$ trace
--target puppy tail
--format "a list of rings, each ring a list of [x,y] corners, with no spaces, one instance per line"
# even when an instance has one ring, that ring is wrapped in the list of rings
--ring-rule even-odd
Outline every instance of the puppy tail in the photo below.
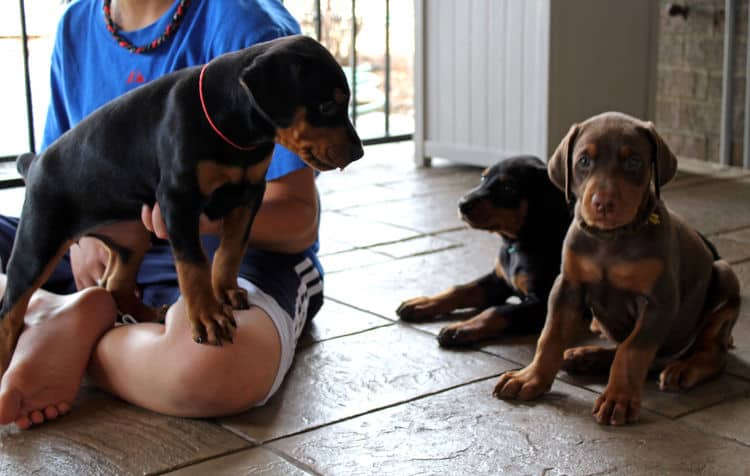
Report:
[[[20,175],[24,178],[26,178],[29,169],[36,155],[32,153],[26,153],[19,155],[16,161],[17,170]]]

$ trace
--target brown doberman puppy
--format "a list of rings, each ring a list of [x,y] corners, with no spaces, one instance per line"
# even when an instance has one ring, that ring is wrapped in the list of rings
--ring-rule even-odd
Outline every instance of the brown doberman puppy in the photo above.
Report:
[[[557,186],[578,198],[574,218],[564,242],[561,273],[550,294],[549,311],[532,363],[523,369],[504,373],[493,391],[498,398],[531,400],[548,391],[560,366],[573,370],[610,366],[609,380],[603,394],[596,399],[592,412],[599,423],[617,425],[636,421],[639,417],[642,389],[649,369],[660,370],[659,385],[662,390],[685,390],[720,373],[725,365],[728,350],[732,343],[731,332],[739,313],[740,292],[738,279],[725,261],[717,260],[709,244],[695,230],[669,211],[659,197],[659,188],[674,177],[678,162],[651,124],[620,113],[604,113],[572,127],[548,163],[549,176]],[[603,333],[618,343],[615,348],[579,347],[565,351],[586,308],[590,309]]]

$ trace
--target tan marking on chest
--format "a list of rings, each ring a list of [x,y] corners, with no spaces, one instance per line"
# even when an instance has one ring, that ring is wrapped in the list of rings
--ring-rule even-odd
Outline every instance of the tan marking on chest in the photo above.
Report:
[[[513,278],[512,282],[515,289],[516,289],[525,295],[528,295],[529,276],[525,273],[517,273]]]
[[[247,182],[255,184],[263,182],[265,179],[267,171],[271,161],[272,153],[262,161],[245,169],[244,180]]]
[[[664,265],[662,260],[655,258],[649,258],[631,262],[622,262],[614,264],[607,269],[607,279],[614,287],[630,291],[641,294],[649,294],[653,289],[656,282],[663,272]]]
[[[499,259],[495,259],[495,266],[494,271],[496,276],[501,279],[507,282],[508,282],[508,278],[503,268]]]
[[[565,279],[575,283],[590,283],[602,281],[603,276],[602,267],[589,257],[579,255],[566,248],[563,257],[563,274]]]
[[[270,154],[269,157],[258,163],[245,168],[237,166],[227,166],[211,161],[203,161],[199,162],[197,169],[198,182],[201,193],[207,196],[220,187],[228,183],[238,184],[243,182],[254,183],[259,183],[263,181],[271,159]]]

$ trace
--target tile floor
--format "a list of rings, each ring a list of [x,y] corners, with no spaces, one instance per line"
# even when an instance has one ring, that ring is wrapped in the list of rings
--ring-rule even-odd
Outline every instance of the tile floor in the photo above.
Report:
[[[744,312],[735,330],[735,345],[726,374],[685,394],[660,393],[652,379],[648,381],[641,423],[621,428],[598,427],[589,414],[591,404],[606,382],[601,379],[575,379],[561,372],[550,394],[531,404],[516,404],[495,400],[490,394],[499,373],[529,363],[534,351],[534,337],[510,337],[461,351],[439,349],[434,335],[444,323],[409,325],[398,322],[394,310],[404,298],[433,293],[488,271],[498,247],[494,237],[467,229],[457,218],[455,200],[477,181],[480,169],[442,162],[429,169],[414,169],[410,142],[368,148],[365,159],[344,171],[321,174],[319,184],[324,210],[321,227],[322,259],[327,269],[325,305],[309,333],[303,336],[294,367],[280,391],[266,406],[231,418],[196,420],[166,417],[130,406],[92,388],[84,388],[69,417],[24,433],[11,426],[0,429],[0,474],[175,474],[179,475],[300,474],[348,475],[411,474],[750,474],[750,172],[682,160],[679,177],[663,191],[668,204],[714,240],[742,278],[744,289]],[[0,191],[0,213],[14,213],[22,196],[19,190]]]

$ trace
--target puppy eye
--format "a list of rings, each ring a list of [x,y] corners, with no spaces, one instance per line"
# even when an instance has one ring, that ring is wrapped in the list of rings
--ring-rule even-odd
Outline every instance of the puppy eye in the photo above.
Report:
[[[577,161],[577,166],[583,169],[586,169],[590,167],[592,162],[590,157],[589,156],[584,154],[579,157]]]
[[[624,162],[624,169],[630,172],[634,172],[639,170],[642,164],[641,158],[637,156],[629,156]]]
[[[319,106],[319,110],[322,115],[327,117],[331,117],[335,115],[338,110],[339,106],[337,102],[332,100],[324,103]]]

